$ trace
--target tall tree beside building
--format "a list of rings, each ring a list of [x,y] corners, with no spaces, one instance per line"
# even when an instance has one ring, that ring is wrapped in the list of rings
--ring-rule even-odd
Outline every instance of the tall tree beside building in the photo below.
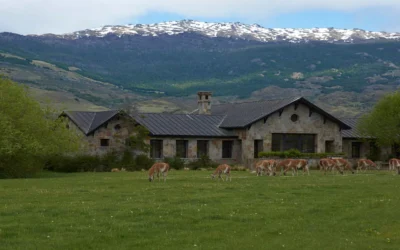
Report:
[[[382,98],[374,107],[372,111],[368,114],[363,116],[360,120],[358,127],[358,132],[365,136],[369,136],[373,137],[377,139],[377,143],[382,146],[391,146],[394,144],[400,144],[400,92],[396,92],[387,95]]]
[[[80,146],[80,140],[78,135],[67,128],[65,122],[59,119],[55,119],[54,115],[49,108],[42,108],[38,102],[31,98],[28,94],[27,89],[11,81],[0,76],[0,178],[15,178],[28,177],[32,176],[43,168],[47,156],[54,154],[76,152]]]

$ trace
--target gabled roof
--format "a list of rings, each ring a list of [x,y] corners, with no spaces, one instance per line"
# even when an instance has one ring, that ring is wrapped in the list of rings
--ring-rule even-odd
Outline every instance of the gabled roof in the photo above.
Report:
[[[64,115],[70,118],[79,129],[86,135],[87,135],[94,131],[105,123],[107,122],[115,116],[121,112],[117,110],[112,110],[110,111],[91,112],[81,111],[65,111],[60,115]]]
[[[212,115],[186,114],[145,113],[136,115],[134,118],[136,122],[147,128],[152,136],[195,137],[224,137],[233,138],[238,136],[231,129],[238,128],[244,128],[275,113],[292,104],[301,103],[309,107],[312,111],[320,114],[332,121],[338,123],[343,130],[351,129],[346,120],[344,121],[338,119],[326,112],[302,97],[294,97],[292,98],[287,98],[249,102],[214,105],[212,109]],[[107,122],[122,111],[114,110],[109,111],[96,112],[66,111],[61,114],[67,116],[87,135],[91,133]]]
[[[357,130],[357,126],[359,119],[360,118],[341,118],[342,121],[352,127],[348,130],[342,130],[342,136],[343,138],[352,139],[373,139],[373,137],[368,136],[364,136],[360,134]]]
[[[238,137],[233,132],[219,127],[225,116],[217,115],[209,115],[187,114],[174,114],[152,113],[143,113],[134,117],[137,122],[148,129],[153,136],[168,136],[191,137]]]
[[[302,103],[308,106],[315,112],[317,112],[323,115],[332,121],[338,123],[342,129],[350,129],[351,127],[346,124],[302,97],[293,97],[291,98],[286,98],[266,100],[251,102],[238,103],[234,103],[215,105],[212,108],[212,114],[221,115],[225,115],[226,117],[221,124],[220,127],[225,128],[243,128],[248,126],[290,105],[296,103]]]

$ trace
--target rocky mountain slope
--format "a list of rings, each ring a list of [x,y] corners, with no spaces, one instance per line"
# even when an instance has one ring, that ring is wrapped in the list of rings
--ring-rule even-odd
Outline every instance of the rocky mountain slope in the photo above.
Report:
[[[93,29],[88,29],[67,34],[57,35],[47,34],[47,36],[54,36],[67,39],[77,39],[85,37],[103,37],[107,35],[112,34],[119,36],[128,35],[147,36],[151,36],[155,37],[165,35],[175,35],[187,33],[193,33],[209,37],[220,37],[229,38],[250,40],[262,42],[276,42],[283,41],[295,43],[312,41],[339,42],[351,43],[356,42],[378,40],[400,40],[400,33],[375,32],[367,31],[360,29],[346,29],[324,28],[302,29],[266,28],[256,24],[249,25],[238,22],[232,23],[216,23],[202,22],[190,20],[183,20],[181,21],[176,21],[142,25],[143,24],[131,25],[109,25]]]

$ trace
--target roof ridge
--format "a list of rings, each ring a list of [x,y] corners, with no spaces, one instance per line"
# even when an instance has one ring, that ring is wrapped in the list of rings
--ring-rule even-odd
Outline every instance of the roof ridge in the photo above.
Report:
[[[111,111],[99,112],[95,112],[95,114],[90,124],[89,131],[86,133],[89,133],[95,130],[106,122],[112,118],[120,112],[120,110],[109,110]],[[106,113],[104,112],[113,113],[110,117],[109,117],[103,122],[99,125],[96,125],[94,128],[93,124],[98,115],[100,115],[100,113]]]
[[[291,99],[298,99],[305,98],[302,96],[294,96],[292,97],[275,98],[271,99],[262,99],[253,101],[237,102],[228,103],[214,104],[213,106],[225,105],[229,104],[233,105],[238,104],[243,104],[254,103],[268,101],[282,100]]]
[[[93,123],[97,114],[98,113],[94,113],[94,115],[91,121],[87,132],[85,133],[89,133],[92,129]]]
[[[167,113],[158,113],[150,112],[148,113],[138,113],[137,115],[155,114],[158,115],[181,115],[198,116],[224,116],[224,115],[208,114],[196,114],[186,113],[188,114],[182,113],[177,114]]]
[[[117,109],[112,109],[112,110],[96,111],[87,111],[71,110],[67,110],[63,112],[72,112],[87,113],[101,113],[108,112],[117,111],[121,111]]]

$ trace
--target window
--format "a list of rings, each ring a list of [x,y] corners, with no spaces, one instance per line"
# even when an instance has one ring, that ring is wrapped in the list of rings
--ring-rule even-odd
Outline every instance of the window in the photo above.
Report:
[[[272,151],[285,151],[291,149],[297,149],[301,152],[306,153],[315,153],[315,140],[316,136],[313,134],[272,134]]]
[[[104,126],[105,129],[109,128],[108,127],[108,123],[105,123]]]
[[[66,127],[68,130],[70,128],[69,124],[67,124]]]
[[[222,146],[222,158],[232,158],[233,141],[223,141]]]
[[[100,145],[103,147],[108,147],[109,145],[110,140],[108,139],[100,139]]]
[[[263,140],[254,140],[254,158],[259,158],[258,155],[259,153],[263,151]]]
[[[188,141],[186,140],[177,140],[176,143],[176,156],[180,158],[188,158]]]
[[[361,142],[352,142],[352,158],[360,158],[361,144]]]
[[[291,117],[291,121],[294,122],[298,121],[298,117],[299,118],[297,114],[293,114]]]
[[[333,153],[335,152],[334,147],[334,141],[325,141],[325,153]]]
[[[208,153],[209,141],[207,140],[198,140],[197,143],[197,158],[201,158],[201,156],[206,156],[210,155]]]
[[[119,131],[121,129],[121,125],[117,124],[118,125],[115,125],[114,129],[116,130],[114,131]]]
[[[152,158],[159,159],[163,157],[163,141],[161,140],[150,140],[150,157]]]

